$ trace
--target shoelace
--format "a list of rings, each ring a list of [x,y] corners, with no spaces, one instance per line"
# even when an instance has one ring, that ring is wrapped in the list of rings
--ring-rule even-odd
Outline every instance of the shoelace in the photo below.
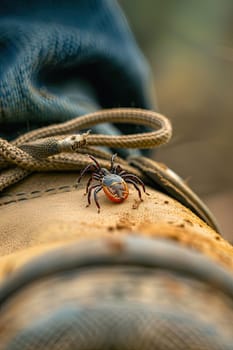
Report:
[[[125,108],[119,108],[99,111],[79,117],[67,122],[38,129],[24,134],[10,143],[3,139],[0,139],[0,169],[4,169],[0,176],[0,191],[17,182],[27,176],[34,171],[71,170],[77,169],[78,170],[87,165],[90,161],[86,154],[97,156],[101,166],[109,168],[109,162],[105,161],[110,159],[111,155],[106,152],[89,147],[92,146],[105,146],[117,148],[137,148],[141,149],[152,148],[166,143],[170,140],[172,133],[172,128],[168,119],[164,116],[158,113],[148,110]],[[116,136],[112,135],[101,135],[85,133],[81,135],[77,134],[80,130],[89,128],[94,125],[105,122],[128,123],[148,126],[155,130],[151,132],[127,135]],[[127,169],[133,173],[138,172],[121,159],[117,158],[119,162],[124,164]],[[12,165],[16,166],[12,170]]]

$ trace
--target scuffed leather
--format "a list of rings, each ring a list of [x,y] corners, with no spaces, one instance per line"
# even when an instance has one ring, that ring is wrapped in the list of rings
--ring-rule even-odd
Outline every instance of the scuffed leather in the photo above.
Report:
[[[0,253],[0,278],[6,278],[8,274],[33,257],[46,251],[71,242],[88,238],[120,236],[129,233],[133,235],[137,232],[143,235],[177,241],[177,243],[199,251],[217,261],[222,265],[228,268],[233,269],[233,247],[218,234],[188,209],[175,200],[151,188],[147,189],[151,196],[143,196],[144,201],[140,204],[136,190],[130,188],[129,198],[120,204],[111,203],[102,190],[99,194],[99,199],[101,210],[99,215],[93,200],[91,207],[86,208],[87,199],[84,195],[85,189],[85,179],[76,191],[73,186],[77,177],[77,174],[55,174],[37,174],[12,187],[8,194],[14,198],[25,199],[23,200],[1,205],[0,238],[1,242]],[[38,198],[30,198],[33,194]]]

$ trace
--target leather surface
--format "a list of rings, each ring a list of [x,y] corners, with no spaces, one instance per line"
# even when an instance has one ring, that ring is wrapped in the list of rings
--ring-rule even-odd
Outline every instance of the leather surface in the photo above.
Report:
[[[36,174],[14,186],[1,199],[1,204],[0,238],[1,242],[0,253],[0,274],[3,279],[13,270],[36,255],[64,244],[81,239],[107,236],[112,237],[125,234],[139,232],[144,235],[175,240],[180,244],[188,246],[202,252],[226,267],[233,269],[233,247],[188,209],[173,199],[151,188],[147,188],[150,196],[143,195],[144,201],[140,202],[136,191],[130,187],[130,193],[128,199],[120,204],[113,203],[108,200],[103,191],[99,192],[99,199],[101,210],[99,215],[93,199],[91,206],[86,208],[87,199],[84,195],[86,180],[84,178],[76,191],[73,186],[77,177],[75,173],[63,174]]]

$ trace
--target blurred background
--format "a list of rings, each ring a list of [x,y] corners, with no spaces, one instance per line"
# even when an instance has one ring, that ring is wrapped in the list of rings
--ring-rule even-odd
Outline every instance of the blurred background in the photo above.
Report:
[[[188,183],[210,208],[217,218],[225,238],[233,242],[233,188],[232,184],[233,172],[233,81],[233,0],[227,0],[148,0],[144,1],[126,0],[118,0],[124,11],[139,45],[151,66],[151,75],[155,88],[154,94],[157,102],[158,110],[169,117],[173,124],[174,131],[173,138],[169,145],[161,148],[155,155],[155,159],[165,163],[185,179]]]

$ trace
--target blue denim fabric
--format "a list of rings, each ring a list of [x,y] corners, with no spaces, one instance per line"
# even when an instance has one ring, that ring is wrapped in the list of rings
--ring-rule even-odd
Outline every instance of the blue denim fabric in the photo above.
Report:
[[[67,120],[76,116],[101,108],[130,106],[147,108],[151,107],[148,90],[148,68],[143,56],[137,46],[124,17],[117,3],[113,0],[17,0],[1,0],[0,5],[0,136],[11,138],[23,132],[39,126]]]

